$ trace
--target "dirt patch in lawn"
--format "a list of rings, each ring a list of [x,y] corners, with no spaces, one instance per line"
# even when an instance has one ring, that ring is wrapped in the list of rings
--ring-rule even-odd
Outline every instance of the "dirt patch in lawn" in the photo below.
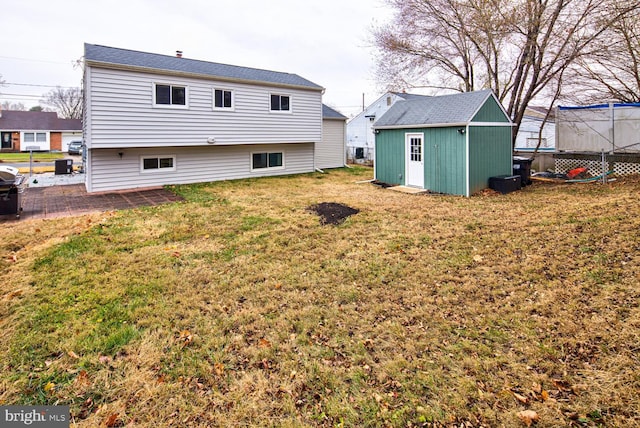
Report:
[[[359,210],[340,203],[328,202],[323,202],[307,207],[308,210],[316,213],[320,218],[321,225],[333,224],[331,225],[337,225],[342,223],[350,216],[358,213]]]

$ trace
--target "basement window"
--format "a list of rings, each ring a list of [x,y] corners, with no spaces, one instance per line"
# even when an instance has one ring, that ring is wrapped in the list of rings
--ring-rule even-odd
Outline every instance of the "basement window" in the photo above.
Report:
[[[266,169],[284,169],[284,156],[283,152],[274,152],[268,153],[265,152],[261,153],[252,153],[252,171]]]
[[[175,155],[168,156],[147,156],[141,157],[141,172],[150,172],[171,171],[175,171]]]

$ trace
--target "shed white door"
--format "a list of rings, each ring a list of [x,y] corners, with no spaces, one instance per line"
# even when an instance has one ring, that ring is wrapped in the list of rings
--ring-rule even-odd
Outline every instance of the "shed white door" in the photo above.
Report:
[[[406,161],[406,185],[409,186],[423,188],[424,184],[424,134],[420,133],[405,133],[406,152],[407,156]]]

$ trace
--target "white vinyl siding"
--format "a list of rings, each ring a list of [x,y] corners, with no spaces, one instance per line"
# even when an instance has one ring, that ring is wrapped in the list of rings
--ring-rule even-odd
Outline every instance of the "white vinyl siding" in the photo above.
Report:
[[[295,103],[295,110],[287,114],[273,114],[270,110],[270,94],[275,93],[272,87],[183,77],[160,78],[156,75],[145,73],[89,67],[85,88],[90,105],[87,110],[86,125],[90,129],[86,143],[89,149],[140,147],[206,146],[209,138],[215,138],[215,145],[320,142],[322,137],[321,90],[287,89],[286,93],[290,95],[290,101]],[[188,88],[188,109],[154,108],[153,99],[153,83],[167,80],[176,85],[183,85]],[[224,88],[233,91],[234,114],[215,109],[212,93],[215,88]]]
[[[314,143],[294,144],[250,145],[221,146],[213,145],[198,147],[184,147],[177,151],[175,147],[160,148],[124,149],[92,149],[88,158],[88,167],[87,188],[88,192],[96,192],[151,187],[173,184],[183,184],[265,176],[293,174],[312,172],[314,168]],[[252,153],[264,152],[267,146],[269,153],[282,151],[284,164],[282,168],[275,169],[271,168],[252,170]],[[167,171],[158,170],[151,173],[141,171],[141,158],[154,157],[162,158],[175,156],[174,161],[175,170]]]
[[[316,145],[315,151],[316,163],[316,167],[321,169],[328,168],[335,168],[344,166],[346,162],[345,134],[346,130],[345,120],[325,119],[323,122],[323,131],[322,142]]]

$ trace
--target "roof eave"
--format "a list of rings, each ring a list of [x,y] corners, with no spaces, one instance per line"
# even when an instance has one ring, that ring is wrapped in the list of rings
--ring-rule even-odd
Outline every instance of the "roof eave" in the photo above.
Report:
[[[316,91],[324,93],[325,88],[321,87],[270,82],[256,80],[233,78],[221,76],[198,73],[194,73],[179,71],[129,65],[92,60],[85,60],[86,66],[118,70],[150,73],[151,74],[168,75],[184,77],[198,78],[234,83],[242,83],[246,84],[267,86],[271,87],[297,89]]]
[[[395,125],[390,125],[376,126],[374,123],[373,129],[395,129],[418,128],[435,128],[452,127],[467,126],[471,124],[470,122],[461,122],[457,123],[449,123],[427,124],[417,124]]]

